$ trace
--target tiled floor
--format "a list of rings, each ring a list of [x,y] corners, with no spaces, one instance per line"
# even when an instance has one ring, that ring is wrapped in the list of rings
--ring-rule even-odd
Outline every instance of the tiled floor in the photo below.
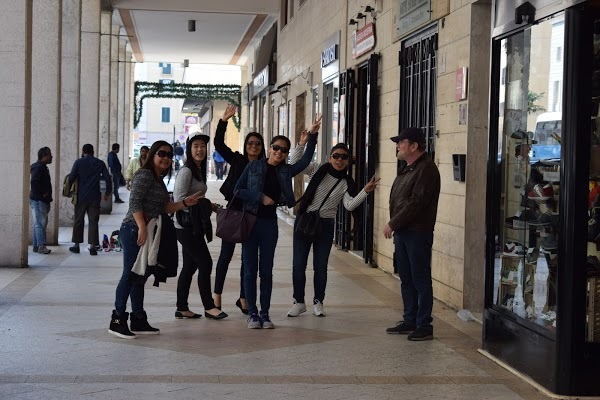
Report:
[[[240,250],[236,251],[228,276],[223,297],[223,309],[231,315],[223,321],[174,319],[176,278],[157,288],[147,283],[145,304],[151,323],[161,329],[161,334],[128,341],[116,338],[106,333],[122,266],[120,253],[111,252],[92,257],[84,250],[77,256],[68,252],[71,228],[60,229],[60,246],[51,246],[52,254],[46,256],[30,253],[30,269],[0,269],[0,399],[329,399],[545,399],[542,394],[477,352],[480,346],[481,326],[474,322],[462,322],[453,311],[436,302],[434,309],[435,341],[410,342],[403,336],[385,334],[385,329],[401,318],[399,284],[396,278],[364,264],[354,255],[334,250],[330,259],[325,318],[314,317],[310,311],[296,318],[285,317],[291,303],[291,227],[287,218],[279,220],[280,234],[277,250],[271,316],[277,328],[273,330],[248,330],[245,318],[234,305],[238,293]],[[115,205],[111,215],[101,217],[101,235],[118,228],[128,203]],[[202,308],[197,289],[191,288],[190,303],[192,310],[200,312]],[[224,204],[218,188],[222,182],[210,181],[209,196]],[[213,260],[217,259],[220,242],[219,238],[209,244]],[[309,267],[307,297],[312,295],[312,274]]]

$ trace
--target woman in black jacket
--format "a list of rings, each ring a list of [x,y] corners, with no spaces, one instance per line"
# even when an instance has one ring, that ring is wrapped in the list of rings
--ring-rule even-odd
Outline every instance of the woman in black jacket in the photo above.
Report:
[[[265,157],[264,140],[261,134],[257,132],[250,132],[245,138],[244,143],[243,154],[233,150],[225,144],[225,134],[229,119],[236,113],[237,108],[229,104],[218,124],[215,135],[214,142],[214,147],[221,155],[230,166],[227,177],[220,189],[228,203],[232,201],[234,194],[234,187],[246,166],[251,161]],[[214,300],[216,307],[221,308],[221,296],[225,279],[235,248],[236,244],[222,240],[222,245],[221,250],[216,267],[216,274],[214,292]],[[243,262],[240,269],[240,296],[235,305],[245,314],[248,314],[247,306],[244,292],[243,277]],[[237,210],[242,210],[243,203],[237,197],[231,207]]]

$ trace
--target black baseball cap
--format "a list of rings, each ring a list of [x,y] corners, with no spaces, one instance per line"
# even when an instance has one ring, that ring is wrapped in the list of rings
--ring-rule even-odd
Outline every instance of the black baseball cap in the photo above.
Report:
[[[390,138],[393,142],[397,143],[405,139],[407,139],[412,142],[421,143],[425,143],[426,139],[425,135],[422,129],[418,128],[409,127],[401,131],[399,135],[394,137]]]

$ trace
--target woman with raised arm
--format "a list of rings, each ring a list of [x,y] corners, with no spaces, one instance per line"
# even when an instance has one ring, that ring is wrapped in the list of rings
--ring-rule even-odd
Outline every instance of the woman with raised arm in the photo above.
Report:
[[[225,144],[225,135],[229,119],[236,113],[237,109],[234,105],[229,105],[225,111],[217,126],[214,141],[215,150],[221,155],[230,166],[227,177],[220,189],[225,198],[228,203],[232,201],[234,193],[235,184],[250,161],[258,160],[265,157],[264,140],[261,134],[257,132],[251,132],[246,135],[244,142],[243,153],[233,150]],[[221,249],[216,268],[216,273],[214,291],[214,299],[216,307],[221,308],[222,304],[221,297],[226,276],[235,248],[236,244],[222,240]],[[242,259],[240,271],[240,294],[238,299],[236,305],[244,314],[248,314],[243,282],[244,264]],[[235,210],[242,210],[243,202],[237,198],[231,206]]]

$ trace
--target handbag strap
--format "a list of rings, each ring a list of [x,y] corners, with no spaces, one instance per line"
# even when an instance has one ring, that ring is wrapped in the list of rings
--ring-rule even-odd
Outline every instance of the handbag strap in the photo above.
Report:
[[[343,179],[339,179],[336,183],[329,191],[327,195],[326,195],[319,208],[317,211],[321,209],[334,190],[341,181]]]

